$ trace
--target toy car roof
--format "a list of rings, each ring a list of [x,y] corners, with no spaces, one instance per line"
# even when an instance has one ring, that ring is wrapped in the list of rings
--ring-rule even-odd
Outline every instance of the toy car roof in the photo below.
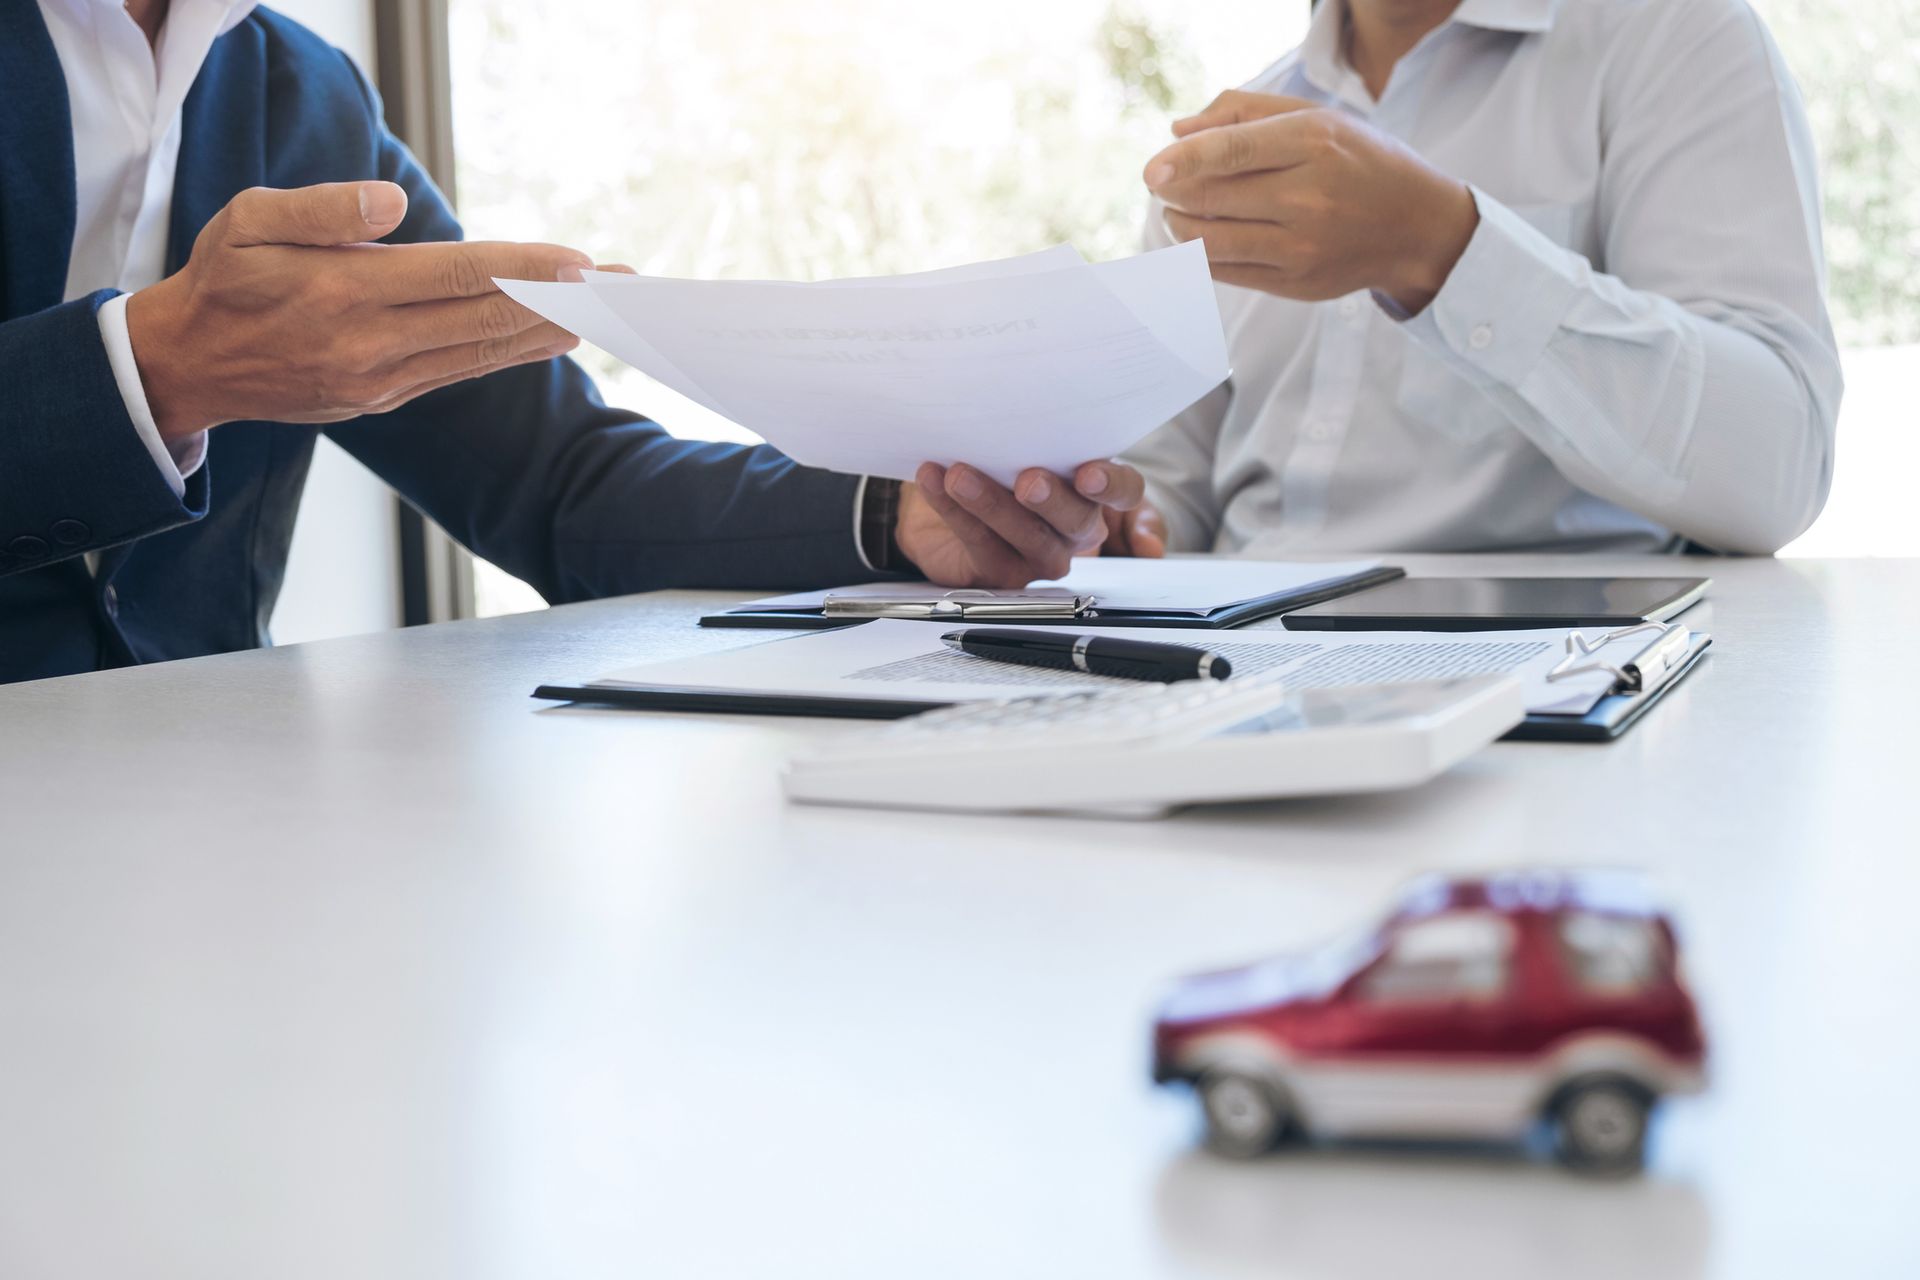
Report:
[[[1528,869],[1465,877],[1434,874],[1418,878],[1407,886],[1393,914],[1399,918],[1415,918],[1448,910],[1484,908],[1505,912],[1557,912],[1576,908],[1605,914],[1657,918],[1665,914],[1644,874],[1626,869],[1554,870]]]

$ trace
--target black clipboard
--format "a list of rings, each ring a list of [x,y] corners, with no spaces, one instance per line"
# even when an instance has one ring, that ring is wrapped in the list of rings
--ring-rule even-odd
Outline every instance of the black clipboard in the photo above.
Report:
[[[1607,695],[1584,716],[1528,714],[1521,724],[1503,736],[1503,740],[1520,741],[1605,742],[1617,739],[1692,672],[1712,644],[1711,635],[1696,633],[1691,636],[1687,653],[1658,685],[1644,692],[1618,692]]]
[[[635,688],[591,684],[582,686],[540,685],[531,696],[537,699],[629,710],[679,711],[721,714],[886,720],[899,719],[953,705],[947,702],[838,698],[719,692],[704,689],[661,687]]]
[[[630,688],[596,685],[542,685],[532,694],[537,699],[632,710],[689,711],[704,713],[884,720],[900,719],[953,704],[936,701],[909,701],[729,693],[692,688]],[[1657,686],[1644,693],[1610,693],[1584,716],[1530,714],[1502,738],[1508,741],[1608,742],[1620,737],[1696,667],[1712,642],[1709,635],[1695,634],[1685,657]]]
[[[1071,617],[1021,617],[1016,624],[1023,627],[1048,625],[1230,629],[1294,610],[1325,602],[1405,577],[1404,568],[1384,566],[1299,590],[1276,593],[1233,604],[1204,615],[1134,611],[1101,611],[1098,606]],[[826,630],[859,624],[870,619],[858,617],[827,617],[818,609],[781,611],[725,612],[700,617],[701,627],[794,630]]]

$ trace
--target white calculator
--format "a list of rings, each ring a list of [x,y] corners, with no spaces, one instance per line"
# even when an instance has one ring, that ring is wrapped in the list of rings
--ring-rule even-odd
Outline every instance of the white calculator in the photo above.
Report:
[[[1364,792],[1414,786],[1435,776],[1521,722],[1525,710],[1520,684],[1511,676],[1484,676],[1432,682],[1291,691],[1276,680],[1255,676],[958,704],[814,747],[790,760],[783,779],[788,797],[804,802],[936,810],[1092,813],[1113,816],[1155,816],[1187,804]]]

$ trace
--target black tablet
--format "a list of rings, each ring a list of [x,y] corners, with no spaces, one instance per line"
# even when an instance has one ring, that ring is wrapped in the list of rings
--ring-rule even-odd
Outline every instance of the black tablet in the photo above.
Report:
[[[1710,579],[1666,577],[1548,578],[1406,578],[1284,614],[1283,625],[1296,630],[1418,630],[1447,631],[1626,626],[1643,621],[1665,621],[1702,599]]]

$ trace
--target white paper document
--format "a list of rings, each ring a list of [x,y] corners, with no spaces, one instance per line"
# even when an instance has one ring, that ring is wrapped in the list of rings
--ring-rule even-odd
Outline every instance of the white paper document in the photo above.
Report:
[[[1379,567],[1377,559],[1320,563],[1199,558],[1147,559],[1120,557],[1078,557],[1066,577],[1032,583],[1025,591],[1063,589],[1077,595],[1093,595],[1100,610],[1206,615],[1237,604],[1274,595],[1307,590],[1322,584],[1351,578]],[[825,596],[899,596],[923,591],[932,599],[949,590],[926,582],[880,582],[750,600],[728,612],[796,611],[823,608]]]
[[[898,277],[813,283],[692,281],[591,272],[579,283],[495,281],[511,298],[704,406],[755,432],[801,463],[851,473],[911,479],[920,462],[966,462],[1009,485],[1020,470],[1039,466],[1065,475],[1081,462],[1120,453],[1218,385],[1228,374],[1225,345],[1204,249],[1194,241],[1116,262],[1089,265],[1068,245],[1018,258]]]
[[[940,642],[953,623],[883,619],[844,629],[773,641],[742,649],[642,665],[614,672],[596,683],[619,687],[669,688],[735,694],[946,703],[1132,685],[1119,679],[993,662],[952,651]],[[1235,678],[1272,671],[1298,688],[1322,688],[1511,673],[1520,677],[1529,712],[1583,716],[1611,689],[1612,676],[1596,671],[1549,683],[1546,673],[1566,655],[1565,632],[1536,630],[1465,633],[1231,631],[1102,627],[1098,634],[1204,647],[1230,660]],[[1648,637],[1638,635],[1602,648],[1600,655],[1621,666],[1648,648]]]

